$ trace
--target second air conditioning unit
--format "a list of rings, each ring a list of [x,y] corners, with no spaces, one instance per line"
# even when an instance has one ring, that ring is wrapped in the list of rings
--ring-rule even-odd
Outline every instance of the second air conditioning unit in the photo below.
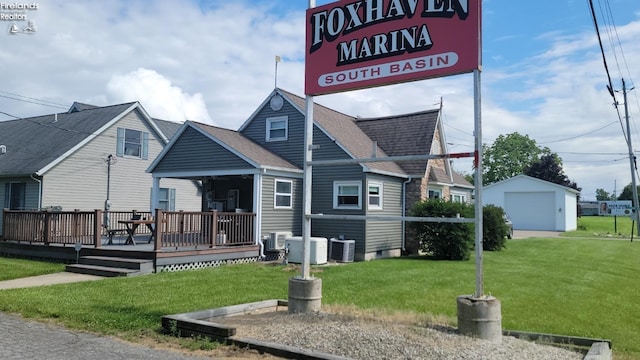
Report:
[[[280,250],[285,249],[285,242],[286,238],[291,237],[293,234],[290,232],[279,231],[281,232],[271,232],[269,237],[268,244],[267,246],[268,250]]]
[[[343,240],[332,238],[330,240],[330,248],[329,252],[330,256],[330,259],[339,262],[353,262],[355,254],[355,240]]]

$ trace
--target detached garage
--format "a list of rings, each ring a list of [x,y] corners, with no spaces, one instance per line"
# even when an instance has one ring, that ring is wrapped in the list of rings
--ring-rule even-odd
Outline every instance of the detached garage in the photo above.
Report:
[[[535,178],[524,175],[519,175],[509,179],[483,187],[483,205],[490,204],[502,207],[512,220],[514,229],[525,230],[569,231],[577,229],[577,198],[579,194],[577,190]]]

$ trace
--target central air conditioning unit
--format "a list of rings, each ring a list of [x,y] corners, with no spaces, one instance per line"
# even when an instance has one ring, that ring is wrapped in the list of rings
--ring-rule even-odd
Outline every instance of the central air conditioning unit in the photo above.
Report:
[[[310,237],[309,241],[310,243],[310,264],[327,264],[327,239],[320,237]],[[303,255],[302,251],[303,249],[303,237],[299,236],[289,237],[286,240],[286,247],[289,249],[287,261],[293,263],[302,263]]]
[[[280,232],[271,232],[269,238],[267,246],[268,250],[281,250],[285,249],[285,242],[286,238],[293,236],[292,232],[286,232],[282,231]]]
[[[331,238],[329,251],[330,255],[330,259],[339,262],[353,262],[355,254],[355,240],[343,240]]]

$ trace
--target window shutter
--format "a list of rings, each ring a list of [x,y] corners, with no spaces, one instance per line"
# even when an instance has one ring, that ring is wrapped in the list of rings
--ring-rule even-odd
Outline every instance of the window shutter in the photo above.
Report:
[[[147,158],[148,160],[148,153],[149,137],[149,133],[147,132],[143,132],[142,135],[142,159],[146,160]]]
[[[117,128],[117,139],[116,156],[121,157],[124,155],[124,139],[125,141],[124,130],[126,129],[118,127],[120,128]]]
[[[170,211],[175,211],[175,205],[176,189],[174,188],[170,188],[169,191],[169,206]]]

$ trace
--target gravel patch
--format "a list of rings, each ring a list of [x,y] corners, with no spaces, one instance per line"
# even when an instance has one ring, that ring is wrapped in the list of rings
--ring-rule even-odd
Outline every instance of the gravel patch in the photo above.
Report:
[[[505,336],[501,344],[459,335],[455,328],[444,326],[426,327],[387,321],[380,321],[336,314],[323,313],[299,314],[289,314],[285,312],[273,312],[262,314],[226,318],[223,322],[237,325],[237,336],[282,344],[299,348],[357,359],[495,359],[493,360],[530,359],[541,360],[582,359],[584,355],[566,349],[540,344]]]

